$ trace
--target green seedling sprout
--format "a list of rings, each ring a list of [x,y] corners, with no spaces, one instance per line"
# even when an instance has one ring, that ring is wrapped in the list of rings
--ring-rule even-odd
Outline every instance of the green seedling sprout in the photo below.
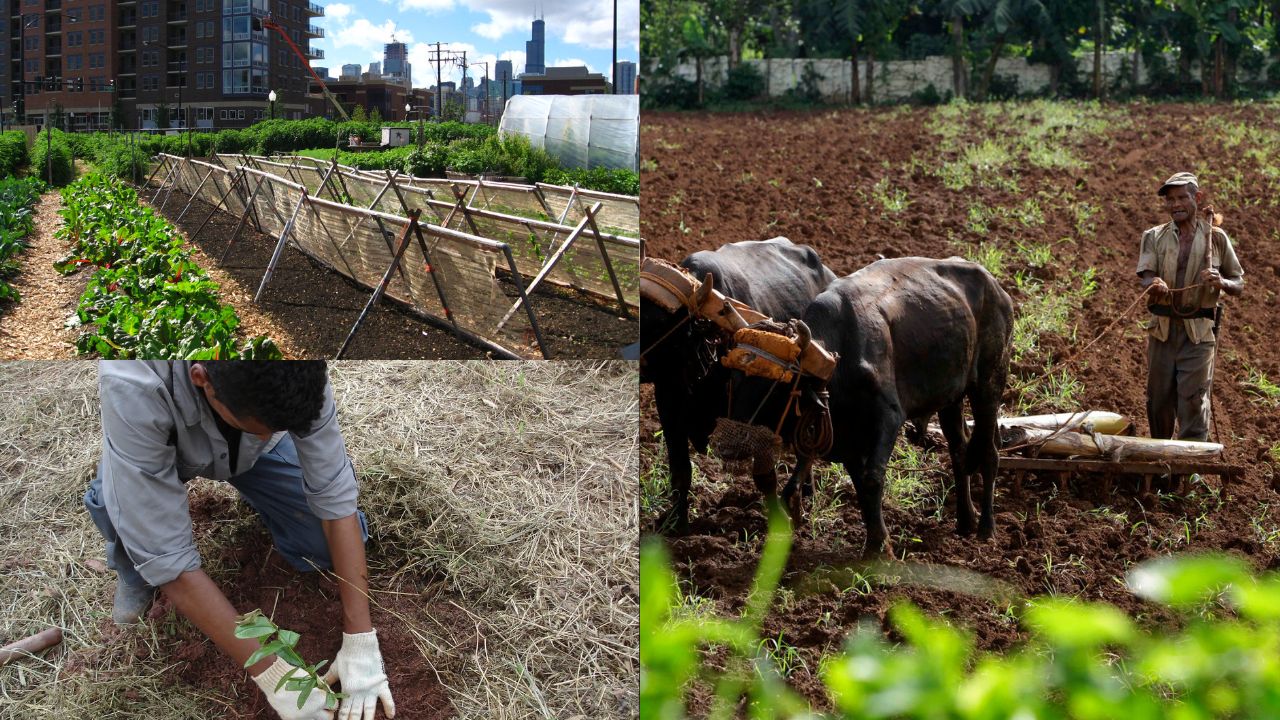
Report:
[[[329,661],[324,660],[314,665],[308,665],[294,648],[300,637],[298,633],[278,627],[258,609],[237,618],[236,637],[244,639],[256,639],[261,646],[244,662],[244,667],[248,668],[265,658],[274,654],[294,666],[277,684],[275,691],[279,691],[282,687],[299,692],[297,707],[301,709],[312,691],[320,688],[325,694],[325,710],[335,709],[339,700],[348,697],[345,693],[334,692],[318,673]],[[295,675],[303,673],[301,677]]]

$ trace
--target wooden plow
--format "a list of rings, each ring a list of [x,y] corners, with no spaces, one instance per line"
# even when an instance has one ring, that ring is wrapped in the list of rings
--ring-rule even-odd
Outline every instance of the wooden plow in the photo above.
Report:
[[[1090,411],[1086,412],[1000,419],[1001,470],[1012,472],[1014,495],[1021,495],[1023,482],[1028,472],[1053,477],[1060,491],[1066,491],[1071,477],[1090,478],[1102,498],[1110,495],[1121,476],[1138,476],[1140,498],[1151,496],[1154,480],[1168,478],[1175,493],[1182,493],[1189,475],[1217,476],[1224,487],[1242,474],[1245,467],[1225,462],[1222,444],[1134,437],[1132,423],[1116,413]]]

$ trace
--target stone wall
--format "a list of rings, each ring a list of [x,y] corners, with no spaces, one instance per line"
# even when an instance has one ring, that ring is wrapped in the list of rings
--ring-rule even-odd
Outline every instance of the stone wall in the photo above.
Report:
[[[806,66],[810,64],[821,77],[817,84],[823,97],[834,102],[851,100],[850,61],[837,59],[756,59],[744,61],[758,70],[766,80],[766,95],[779,98],[800,85]],[[876,61],[874,73],[874,99],[878,102],[902,101],[922,92],[932,85],[940,97],[952,91],[951,59],[942,55],[915,61]],[[1045,94],[1050,84],[1049,66],[1032,64],[1022,57],[1002,58],[996,64],[995,75],[1015,81],[1019,94]],[[1134,55],[1129,52],[1103,53],[1102,64],[1104,83],[1127,82]],[[710,86],[719,86],[724,82],[728,68],[727,56],[704,60],[703,77]],[[1077,77],[1089,83],[1093,69],[1093,54],[1077,56]],[[677,66],[676,75],[692,81],[696,76],[696,68],[691,61]],[[865,98],[865,62],[858,62],[858,70],[861,90]],[[1139,62],[1139,84],[1148,82],[1148,67]],[[1192,64],[1192,79],[1199,80],[1199,65]],[[1167,55],[1170,67],[1176,66],[1176,56]],[[1241,71],[1240,80],[1258,79]]]

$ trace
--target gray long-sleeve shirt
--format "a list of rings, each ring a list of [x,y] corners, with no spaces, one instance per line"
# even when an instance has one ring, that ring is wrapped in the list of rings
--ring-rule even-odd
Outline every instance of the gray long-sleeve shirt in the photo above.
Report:
[[[150,585],[159,586],[200,567],[200,557],[194,545],[185,482],[197,476],[223,481],[251,469],[260,455],[273,449],[285,433],[277,433],[265,442],[250,433],[241,433],[236,468],[229,467],[229,448],[202,390],[191,383],[187,361],[101,361],[98,368],[103,432],[102,485],[106,511],[137,570]],[[303,492],[312,511],[321,519],[341,519],[356,512],[357,485],[337,421],[332,388],[327,382],[321,414],[306,434],[292,434],[303,476]]]

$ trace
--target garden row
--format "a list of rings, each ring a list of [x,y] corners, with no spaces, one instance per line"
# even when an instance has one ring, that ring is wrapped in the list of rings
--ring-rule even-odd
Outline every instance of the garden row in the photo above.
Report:
[[[71,274],[88,265],[96,268],[78,304],[77,318],[84,331],[76,342],[77,351],[83,354],[95,353],[103,358],[278,359],[282,355],[273,341],[261,335],[239,347],[236,334],[240,321],[233,308],[222,304],[217,297],[218,286],[193,262],[178,231],[150,208],[142,205],[135,191],[117,180],[92,173],[62,190],[64,226],[56,234],[72,246],[70,254],[54,266],[62,274]]]
[[[1280,716],[1280,577],[1275,571],[1255,578],[1246,562],[1230,556],[1196,555],[1161,557],[1133,567],[1125,581],[1132,593],[1170,609],[1178,629],[1144,632],[1124,611],[1104,603],[1087,603],[1057,596],[1010,601],[1008,616],[1031,630],[1031,643],[1004,655],[975,652],[973,635],[904,601],[891,609],[887,621],[900,644],[886,642],[879,622],[873,620],[852,633],[842,654],[824,657],[818,669],[834,711],[830,716],[813,714],[808,702],[788,688],[784,678],[798,657],[779,640],[762,636],[760,630],[781,578],[790,547],[790,530],[781,512],[775,514],[743,616],[730,619],[707,615],[681,592],[661,541],[647,542],[641,554],[641,719],[685,717],[685,697],[696,685],[707,683],[715,696],[711,717],[730,717],[734,711],[757,718],[867,718],[995,720],[1006,718],[1066,719],[1257,718]],[[703,660],[702,651],[717,649],[714,661]],[[746,696],[745,713],[738,700]]]
[[[19,263],[14,257],[28,246],[27,237],[34,228],[34,205],[45,188],[44,182],[34,178],[19,179],[11,176],[0,179],[0,303],[18,301],[20,293],[7,282],[19,272]],[[0,143],[0,156],[5,153],[7,143]]]

